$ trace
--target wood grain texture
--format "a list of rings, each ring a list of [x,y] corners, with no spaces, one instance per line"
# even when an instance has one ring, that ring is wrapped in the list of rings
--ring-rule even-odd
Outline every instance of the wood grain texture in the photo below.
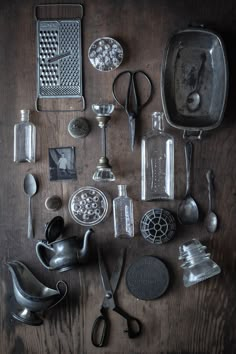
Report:
[[[236,220],[236,163],[236,135],[234,86],[236,79],[236,5],[234,0],[181,0],[177,1],[165,0],[109,0],[83,1],[85,12],[83,23],[83,52],[84,90],[87,106],[84,113],[33,113],[32,118],[37,127],[37,164],[13,164],[13,126],[19,119],[19,110],[23,108],[34,110],[34,102],[36,95],[36,52],[34,10],[36,0],[4,1],[0,2],[0,76],[0,149],[1,153],[0,168],[1,197],[0,202],[0,254],[1,258],[0,277],[0,354],[52,354],[97,354],[180,354],[234,354],[236,350],[236,285],[235,281],[236,259],[236,242],[235,238]],[[168,244],[158,247],[150,245],[142,239],[139,233],[139,221],[144,212],[154,207],[164,207],[176,213],[178,202],[182,197],[185,189],[185,169],[182,132],[166,127],[175,137],[175,190],[176,200],[172,202],[140,202],[140,136],[151,127],[151,112],[162,109],[160,94],[160,70],[163,52],[169,36],[175,31],[193,22],[205,24],[222,35],[227,50],[230,73],[229,98],[224,120],[221,126],[207,135],[202,141],[194,143],[193,184],[193,193],[204,215],[207,210],[207,188],[205,173],[210,167],[215,171],[216,199],[216,212],[220,220],[219,231],[213,236],[208,235],[202,221],[198,225],[186,227],[179,226],[175,239]],[[142,69],[150,75],[154,86],[153,99],[142,112],[138,126],[138,143],[133,154],[128,149],[128,123],[124,112],[117,106],[108,129],[108,155],[117,179],[115,183],[98,187],[110,193],[112,199],[118,194],[116,184],[125,183],[134,202],[136,236],[132,242],[118,241],[113,238],[113,222],[112,214],[106,222],[95,227],[95,239],[103,248],[109,267],[112,271],[120,247],[127,247],[127,258],[124,272],[117,293],[119,305],[143,322],[143,334],[138,338],[130,341],[124,332],[125,324],[117,314],[110,313],[112,327],[108,346],[103,349],[94,348],[90,340],[93,321],[98,314],[103,295],[99,274],[95,260],[88,266],[62,274],[45,270],[36,258],[35,249],[36,240],[43,238],[43,225],[57,214],[45,210],[44,202],[49,195],[58,194],[63,198],[63,207],[58,214],[63,216],[67,225],[65,235],[76,234],[82,236],[85,230],[74,223],[70,217],[67,206],[70,195],[81,186],[93,185],[92,176],[99,156],[100,146],[100,135],[90,105],[101,99],[113,101],[111,89],[113,78],[124,69]],[[63,279],[69,284],[69,294],[64,302],[46,313],[43,326],[36,328],[20,324],[10,319],[12,284],[5,262],[16,258],[26,263],[36,276],[49,286],[54,287],[57,280]],[[141,255],[155,255],[164,260],[170,269],[171,281],[169,289],[165,295],[157,301],[147,302],[137,300],[127,291],[124,275],[129,265]],[[198,238],[208,246],[213,258],[222,267],[222,273],[218,276],[186,290],[182,283],[182,273],[178,259],[178,245],[194,237]],[[125,51],[125,60],[118,70],[108,73],[101,73],[92,68],[87,58],[88,48],[95,39],[102,36],[110,36],[119,40]],[[48,167],[48,147],[75,146],[78,181],[68,182],[49,182]],[[32,201],[36,238],[32,241],[27,240],[27,200],[23,191],[23,178],[27,172],[37,174],[40,184],[39,191]],[[77,116],[86,117],[91,125],[91,132],[85,140],[77,141],[67,133],[67,126],[70,120]]]

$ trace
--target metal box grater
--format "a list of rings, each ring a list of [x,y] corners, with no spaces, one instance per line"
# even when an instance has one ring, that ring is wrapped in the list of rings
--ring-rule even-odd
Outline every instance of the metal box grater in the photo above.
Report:
[[[82,66],[81,43],[81,19],[74,19],[70,20],[64,19],[55,19],[51,20],[48,19],[44,20],[37,20],[37,97],[36,108],[38,109],[38,99],[75,98],[82,98],[84,107],[84,101],[82,87]]]

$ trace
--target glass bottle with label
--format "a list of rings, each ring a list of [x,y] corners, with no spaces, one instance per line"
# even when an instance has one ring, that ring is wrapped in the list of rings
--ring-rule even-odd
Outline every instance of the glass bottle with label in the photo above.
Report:
[[[160,112],[154,112],[152,115],[152,131],[148,132],[142,139],[141,146],[141,199],[145,201],[155,200],[156,199],[165,200],[174,199],[174,138],[164,131],[163,124],[164,113]]]
[[[20,110],[21,118],[21,122],[15,124],[14,129],[14,162],[31,162],[29,163],[35,162],[36,158],[36,128],[34,124],[29,121],[30,110]]]
[[[134,228],[133,207],[133,203],[132,199],[127,196],[127,189],[126,191],[127,186],[125,185],[118,185],[118,193],[119,193],[118,197],[113,200],[113,206],[114,226],[115,238],[130,238],[134,237]]]

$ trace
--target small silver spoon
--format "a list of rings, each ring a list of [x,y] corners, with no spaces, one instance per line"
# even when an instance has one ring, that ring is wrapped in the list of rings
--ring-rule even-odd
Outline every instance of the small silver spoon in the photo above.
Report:
[[[206,174],[206,178],[208,183],[208,194],[209,202],[208,213],[205,220],[205,224],[208,232],[210,233],[214,233],[216,231],[218,224],[218,219],[216,214],[212,211],[213,197],[213,190],[214,192],[213,185],[214,175],[212,170],[208,170]]]
[[[34,237],[34,234],[32,224],[32,218],[31,203],[31,199],[37,192],[38,188],[38,184],[36,178],[31,174],[26,174],[25,178],[24,179],[24,190],[26,194],[28,197],[29,202],[28,205],[28,228],[27,237],[30,239]]]
[[[199,212],[198,207],[195,201],[190,194],[190,173],[191,167],[192,153],[193,145],[192,147],[192,142],[188,141],[187,141],[185,145],[185,149],[186,169],[186,191],[184,199],[180,202],[177,213],[178,218],[180,223],[183,224],[193,224],[198,222],[199,216]]]
[[[202,61],[198,72],[197,75],[196,83],[195,88],[187,97],[186,104],[187,102],[187,108],[192,112],[196,111],[199,108],[201,100],[201,97],[199,93],[200,85],[200,78],[202,74],[204,66],[206,59],[206,54],[202,52],[201,57]]]

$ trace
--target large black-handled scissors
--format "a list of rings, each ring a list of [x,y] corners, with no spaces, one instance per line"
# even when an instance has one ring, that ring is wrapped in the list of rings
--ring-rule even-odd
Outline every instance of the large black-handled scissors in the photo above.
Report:
[[[152,83],[148,75],[144,72],[139,70],[134,72],[128,71],[124,71],[118,74],[116,78],[114,79],[112,87],[113,96],[117,103],[122,106],[126,113],[128,117],[129,126],[130,142],[130,147],[133,152],[135,141],[135,132],[136,118],[138,117],[139,113],[144,106],[150,101],[152,94],[153,90]],[[117,87],[118,81],[125,80],[126,75],[128,78],[128,85],[126,90],[125,88],[126,96],[123,103],[118,99],[116,87]],[[148,85],[148,93],[146,98],[144,102],[141,102],[140,98],[138,93],[140,93],[143,87],[139,87],[137,79],[138,76],[146,80]]]
[[[98,257],[100,273],[103,287],[105,291],[105,296],[102,305],[100,309],[100,314],[95,320],[92,329],[91,339],[94,346],[98,347],[102,347],[106,345],[108,338],[110,326],[110,323],[108,315],[108,310],[110,309],[116,312],[126,320],[127,327],[124,331],[128,333],[129,338],[134,338],[138,336],[141,332],[141,322],[137,319],[129,315],[124,311],[116,305],[114,298],[114,293],[118,285],[122,270],[124,259],[124,249],[121,253],[118,259],[117,266],[115,270],[112,274],[110,280],[102,257],[101,251],[98,248]]]

